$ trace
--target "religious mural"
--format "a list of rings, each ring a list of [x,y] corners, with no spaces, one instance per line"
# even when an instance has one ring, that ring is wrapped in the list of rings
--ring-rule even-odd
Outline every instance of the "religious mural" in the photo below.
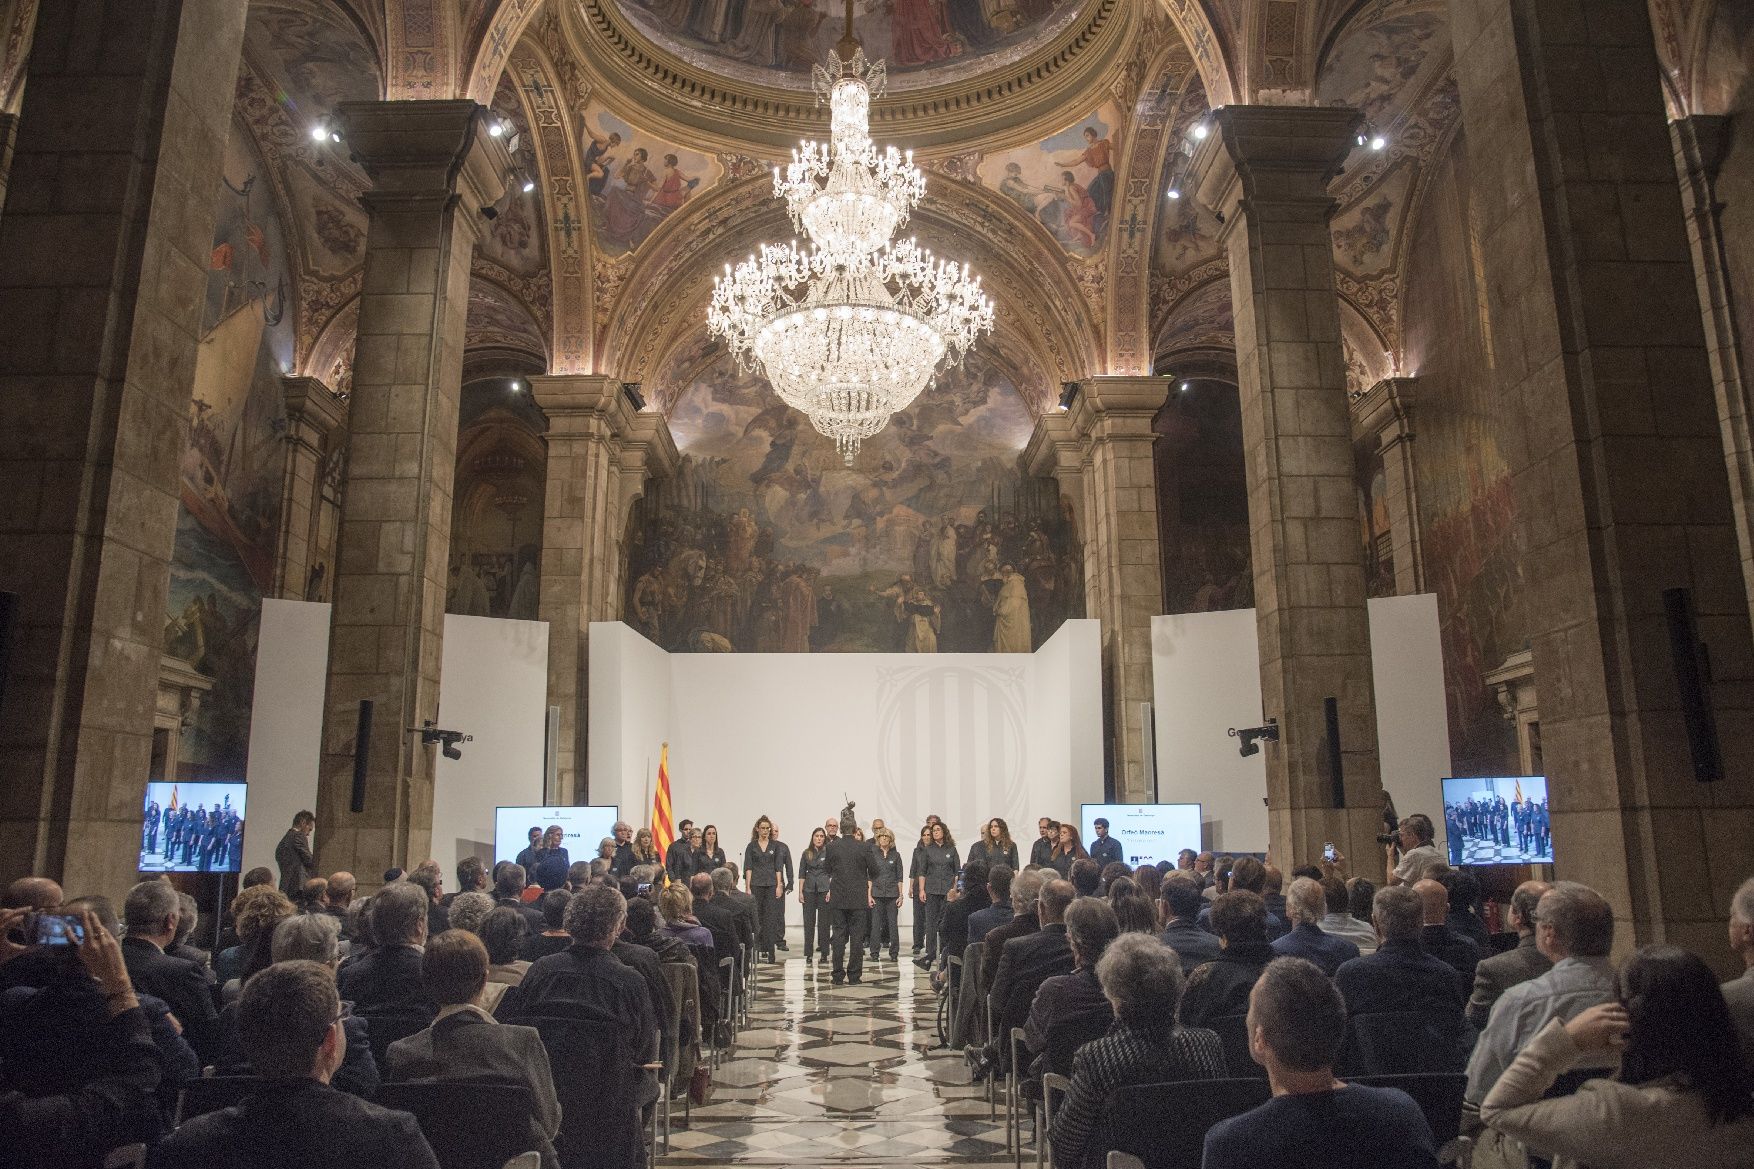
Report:
[[[1396,595],[1396,585],[1391,531],[1387,503],[1386,475],[1382,450],[1374,436],[1368,436],[1354,443],[1355,479],[1358,493],[1362,551],[1367,596],[1373,598]]]
[[[1339,101],[1362,110],[1366,118],[1378,128],[1387,130],[1409,100],[1424,92],[1423,76],[1441,68],[1447,56],[1449,32],[1446,6],[1427,0],[1371,0],[1347,22],[1346,29],[1323,64],[1317,96],[1321,105]]]
[[[518,183],[510,183],[477,245],[479,255],[519,276],[534,276],[546,270],[546,230],[538,192],[523,192]],[[493,99],[493,111],[512,126],[507,140],[513,147],[513,160],[520,173],[534,178],[540,174],[535,153],[536,141],[525,116],[522,104],[509,76],[503,76]]]
[[[904,86],[906,74],[930,71],[934,83],[972,74],[982,67],[1021,57],[1065,28],[1083,6],[1075,0],[855,0],[853,26],[868,58],[885,61]],[[845,22],[839,0],[616,0],[617,7],[661,44],[696,64],[739,67],[752,78],[774,82],[773,73],[807,76],[812,66],[822,62],[844,34]]]
[[[585,131],[581,150],[592,221],[600,250],[614,257],[637,248],[664,219],[721,178],[724,168],[715,158],[659,140],[635,128],[615,114],[598,105],[592,105],[581,120]]]
[[[1165,613],[1206,612],[1250,607],[1255,602],[1239,397],[1235,385],[1205,378],[1180,382],[1152,422],[1159,437],[1154,448]]]
[[[1119,139],[1120,110],[1113,102],[1106,102],[1092,114],[1036,143],[983,157],[976,172],[981,182],[1013,202],[1022,212],[1040,223],[1068,252],[1081,257],[1091,257],[1101,250],[1115,205],[1114,161],[1122,145]]]
[[[261,596],[272,587],[278,535],[286,422],[280,377],[292,359],[291,289],[282,226],[270,201],[260,162],[236,125],[228,143],[191,404],[191,437],[182,459],[181,500],[169,584],[165,651],[215,680],[182,743],[183,778],[242,777],[246,758]]]
[[[1024,480],[1017,461],[1033,420],[1009,377],[978,351],[865,443],[853,468],[844,466],[832,443],[774,395],[764,378],[742,373],[723,355],[691,377],[672,408],[669,423],[683,457],[680,468],[636,509],[628,537],[625,619],[665,649],[714,652],[1030,652],[1068,619],[1083,616],[1082,556],[1069,505],[1051,481]]]
[[[467,384],[462,393],[452,512],[452,529],[446,611],[452,614],[538,620],[540,562],[546,474],[546,449],[540,437],[545,423],[522,379],[493,378]]]

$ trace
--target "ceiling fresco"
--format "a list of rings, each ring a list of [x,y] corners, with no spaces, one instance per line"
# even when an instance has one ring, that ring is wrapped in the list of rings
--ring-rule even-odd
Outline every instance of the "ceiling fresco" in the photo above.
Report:
[[[892,88],[901,89],[959,81],[1026,57],[1068,27],[1092,0],[854,0],[854,30],[869,58],[887,60]],[[733,78],[760,84],[806,87],[812,67],[822,61],[845,32],[842,4],[834,0],[610,0],[652,41],[683,60]]]

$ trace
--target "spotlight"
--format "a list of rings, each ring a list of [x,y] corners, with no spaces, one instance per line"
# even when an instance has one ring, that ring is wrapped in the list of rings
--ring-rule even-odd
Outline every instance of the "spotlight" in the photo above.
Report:
[[[1179,391],[1186,394],[1191,388],[1191,383],[1187,381],[1180,382]]]
[[[1269,718],[1264,726],[1244,728],[1229,728],[1228,735],[1239,740],[1239,754],[1244,758],[1259,754],[1261,741],[1277,743],[1279,739],[1279,730],[1276,718]]]
[[[535,183],[533,179],[526,177],[522,182],[521,188],[524,193],[531,193],[535,188]]]
[[[330,133],[330,140],[335,143],[340,143],[342,140],[342,135],[339,131],[331,130]]]
[[[1181,192],[1177,186],[1171,186],[1167,192],[1167,197],[1171,200],[1179,200],[1181,197]]]
[[[312,128],[310,132],[313,140],[319,142],[328,140],[330,132],[326,125],[322,123],[317,123]]]
[[[514,378],[510,383],[509,387],[512,392],[517,393],[522,391],[524,387],[522,381]]]
[[[1208,137],[1210,130],[1208,124],[1203,120],[1194,124],[1192,131],[1193,137],[1198,140],[1203,140]]]
[[[1380,152],[1386,148],[1386,137],[1380,134],[1373,135],[1369,142],[1370,149],[1375,152]]]
[[[500,137],[504,134],[505,128],[504,124],[499,118],[493,118],[489,120],[487,129],[490,136],[496,138]]]

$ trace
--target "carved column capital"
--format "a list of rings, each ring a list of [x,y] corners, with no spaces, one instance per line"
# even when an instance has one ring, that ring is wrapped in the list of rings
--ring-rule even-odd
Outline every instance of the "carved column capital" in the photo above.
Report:
[[[1385,451],[1396,443],[1414,438],[1412,416],[1416,401],[1416,379],[1411,377],[1395,377],[1381,380],[1350,403],[1355,426],[1360,432],[1376,436]]]
[[[350,101],[339,104],[337,114],[350,155],[373,180],[373,189],[361,198],[370,210],[431,210],[456,200],[475,232],[480,231],[479,212],[496,204],[505,193],[514,164],[503,140],[487,133],[489,111],[472,100],[459,99],[410,101]]]

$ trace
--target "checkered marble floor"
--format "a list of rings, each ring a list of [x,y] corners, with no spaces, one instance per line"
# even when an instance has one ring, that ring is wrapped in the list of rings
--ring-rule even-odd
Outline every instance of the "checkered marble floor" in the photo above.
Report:
[[[712,1105],[693,1108],[691,1126],[683,1129],[678,1108],[669,1151],[659,1163],[682,1166],[787,1165],[989,1164],[1007,1162],[1003,1122],[993,1118],[982,1087],[971,1086],[960,1054],[934,1049],[937,1002],[926,976],[903,954],[900,962],[866,963],[861,985],[832,987],[829,964],[812,965],[802,957],[801,940],[794,935],[781,963],[762,966],[747,1028],[717,1071]]]
[[[1470,865],[1545,863],[1535,853],[1521,849],[1517,838],[1513,833],[1511,844],[1507,846],[1486,838],[1464,837],[1462,841],[1462,864]]]

